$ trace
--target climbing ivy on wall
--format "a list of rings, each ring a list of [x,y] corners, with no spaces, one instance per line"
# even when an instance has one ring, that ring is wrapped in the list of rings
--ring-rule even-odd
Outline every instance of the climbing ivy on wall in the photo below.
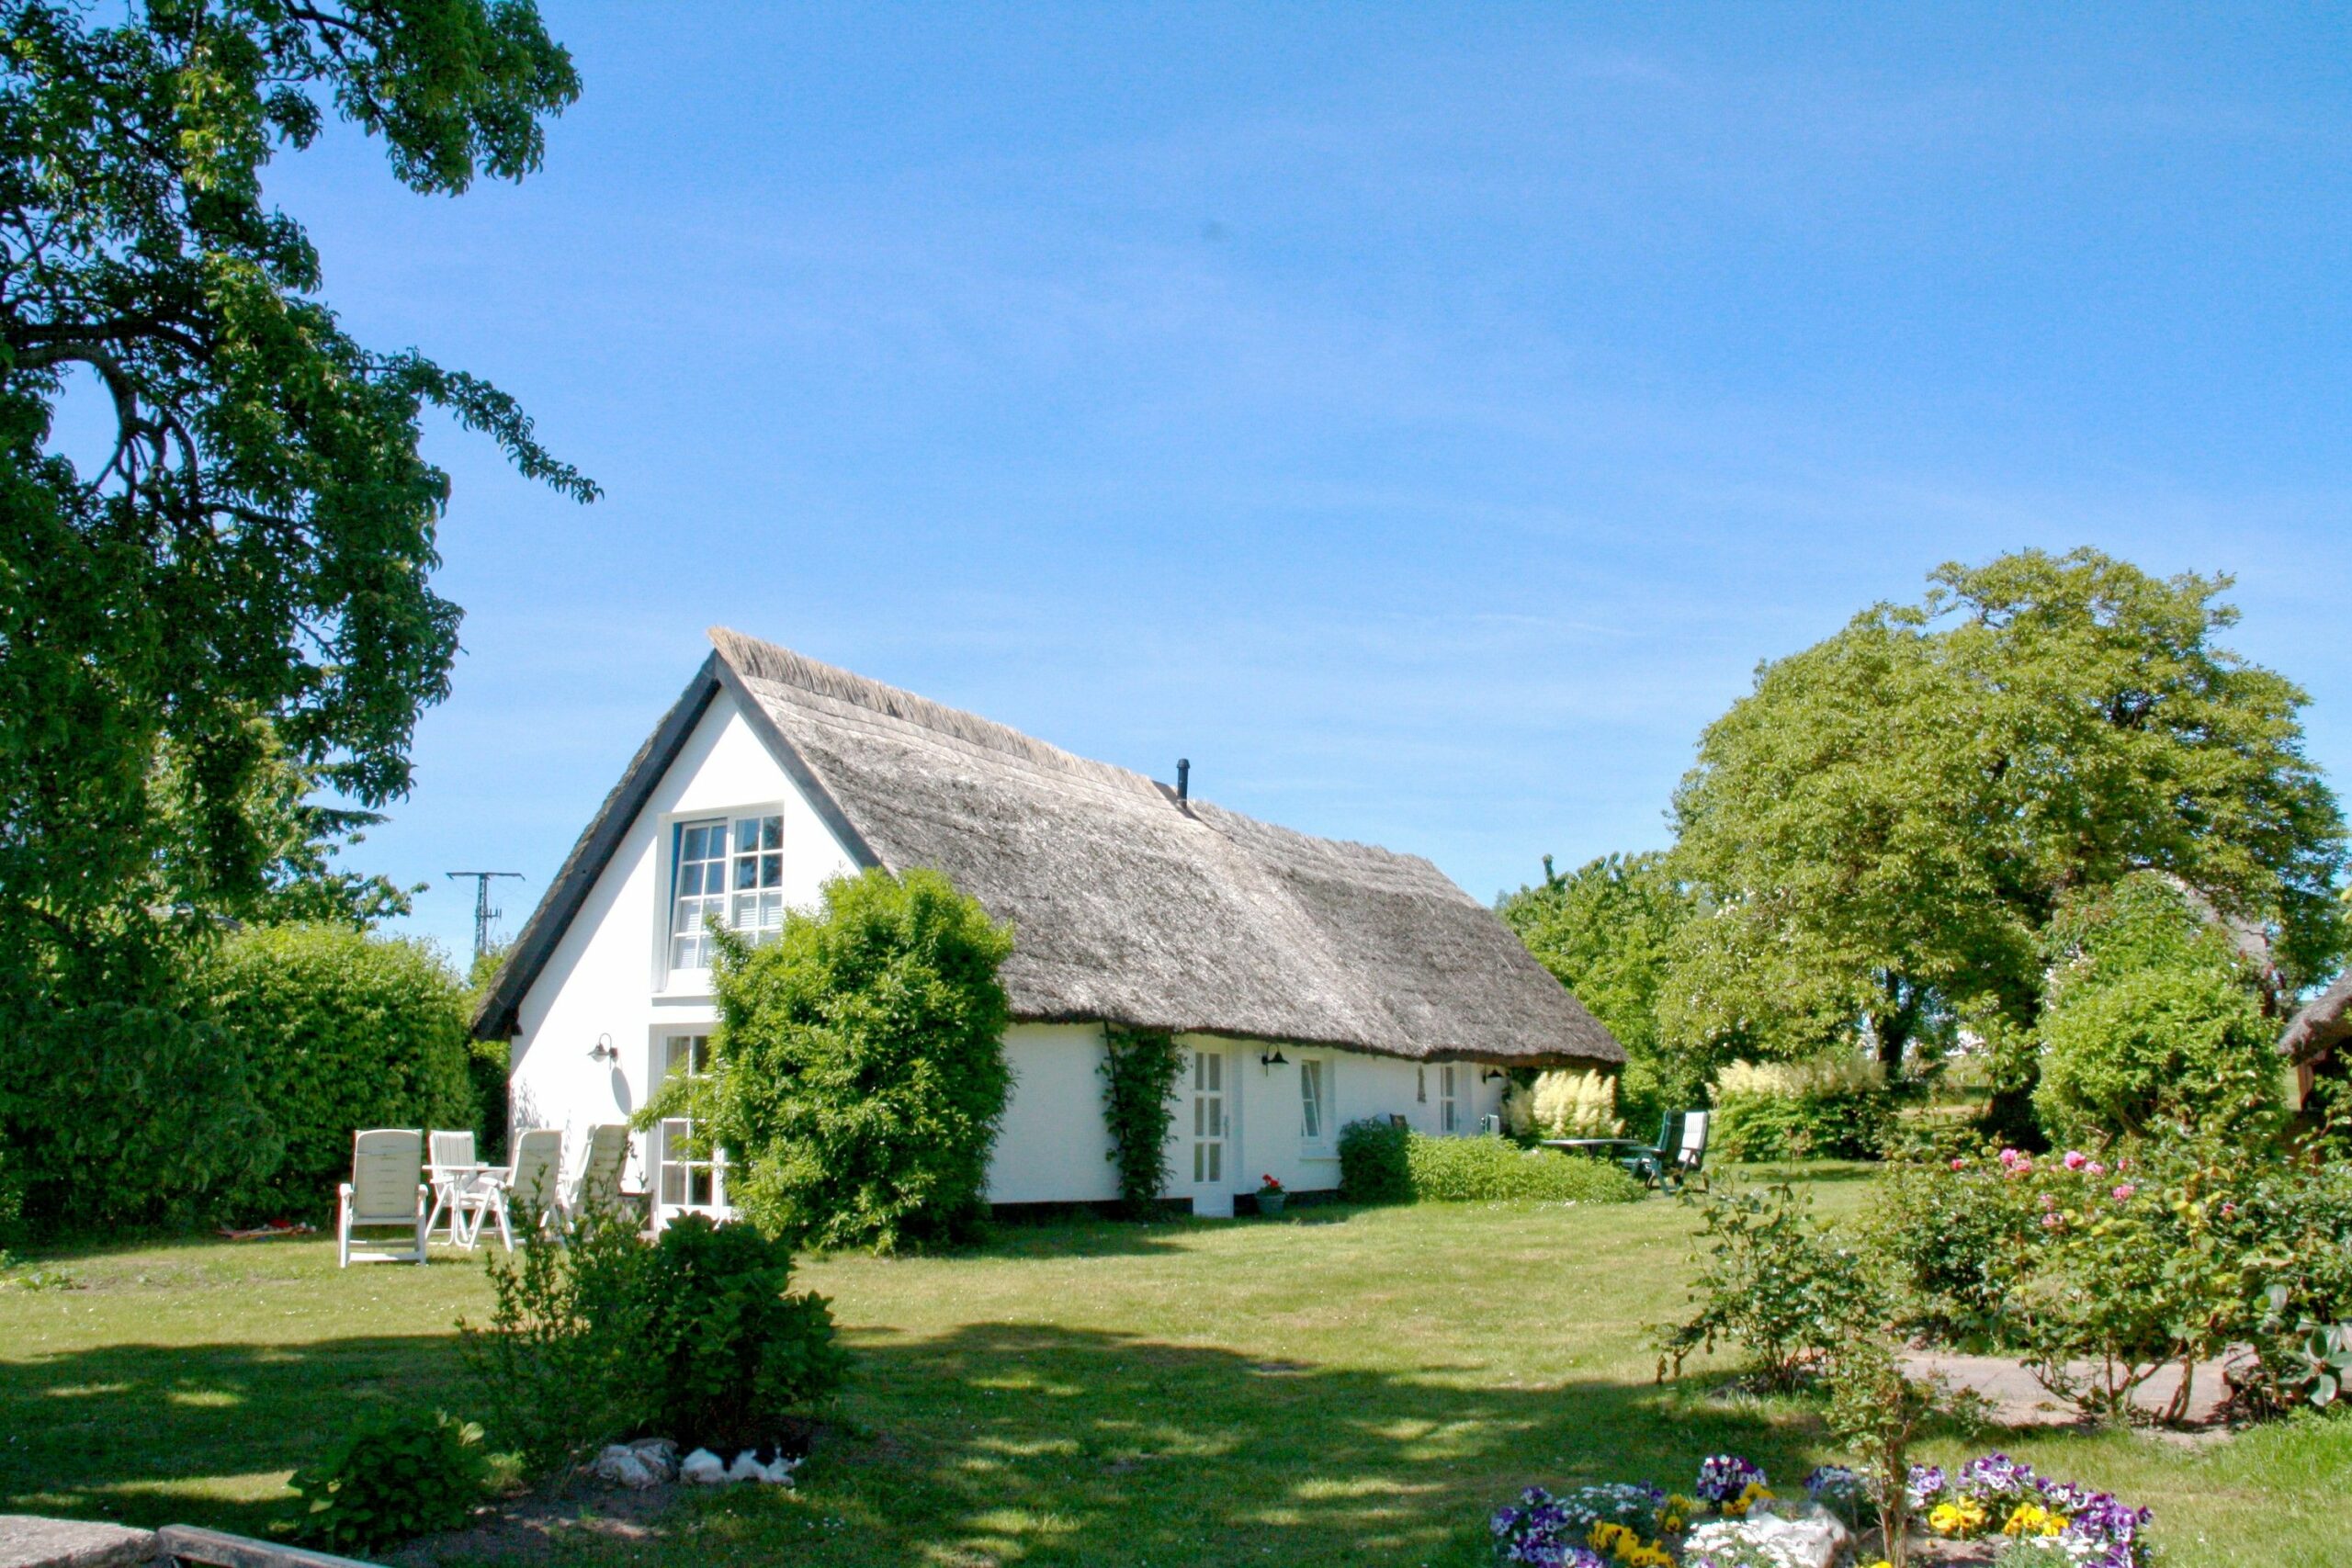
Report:
[[[1182,1066],[1182,1054],[1169,1032],[1126,1030],[1105,1025],[1105,1055],[1099,1069],[1104,1084],[1104,1120],[1113,1139],[1105,1157],[1117,1165],[1122,1208],[1132,1217],[1148,1217],[1173,1173],[1167,1153],[1167,1138],[1173,1114],[1173,1096]]]

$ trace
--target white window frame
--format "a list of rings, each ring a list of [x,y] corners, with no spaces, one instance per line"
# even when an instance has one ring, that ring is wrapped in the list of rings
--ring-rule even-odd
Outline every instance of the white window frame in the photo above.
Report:
[[[1334,1059],[1329,1055],[1302,1054],[1298,1058],[1301,1115],[1300,1133],[1302,1154],[1310,1156],[1329,1156],[1335,1145],[1336,1078]],[[1311,1129],[1307,1119],[1310,1103],[1316,1118]],[[1308,1091],[1310,1083],[1315,1089],[1311,1099]]]
[[[730,1164],[724,1147],[713,1147],[699,1156],[680,1151],[676,1145],[691,1144],[694,1123],[692,1117],[665,1117],[656,1124],[649,1151],[648,1186],[657,1218],[698,1213],[722,1218],[731,1213],[726,1193]],[[688,1029],[665,1029],[657,1033],[652,1047],[652,1069],[649,1079],[657,1093],[683,1067],[689,1081],[707,1081],[710,1076],[709,1040],[712,1027],[705,1025]],[[695,1201],[697,1172],[707,1177],[707,1201]],[[677,1175],[678,1200],[672,1201],[672,1174]]]
[[[1448,1062],[1441,1064],[1441,1133],[1449,1135],[1458,1134],[1461,1125],[1460,1097],[1459,1093],[1460,1077],[1457,1064]]]
[[[714,915],[720,925],[761,940],[781,930],[785,907],[783,882],[784,812],[779,806],[676,818],[671,824],[667,886],[662,941],[664,973],[673,976],[707,975],[714,949],[706,923]],[[686,857],[689,847],[704,852],[691,861]]]

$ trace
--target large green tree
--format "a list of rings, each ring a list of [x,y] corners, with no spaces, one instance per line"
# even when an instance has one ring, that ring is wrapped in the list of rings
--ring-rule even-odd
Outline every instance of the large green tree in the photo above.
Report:
[[[2344,944],[2334,884],[2345,858],[2345,827],[2336,801],[2302,750],[2301,689],[2216,640],[2236,619],[2222,576],[2157,577],[2091,549],[2059,556],[2030,549],[1977,567],[1942,566],[1922,603],[1873,606],[1828,640],[1758,669],[1754,691],[1703,733],[1698,762],[1677,791],[1675,872],[1709,894],[1716,912],[1691,929],[1673,984],[1693,1028],[1804,1033],[1829,1018],[1866,1030],[1890,1062],[1936,1017],[1972,1013],[1991,1026],[2030,1027],[2041,1001],[2045,931],[2064,899],[2144,870],[2168,872],[2222,910],[2267,925],[2290,983],[2323,973]],[[1756,983],[1793,967],[1812,976],[1794,997]]]
[[[585,500],[594,487],[539,447],[521,410],[490,385],[409,352],[380,354],[352,340],[320,297],[322,262],[299,224],[266,201],[261,175],[278,150],[308,146],[334,113],[382,140],[395,176],[420,193],[459,193],[481,175],[516,179],[540,162],[543,121],[576,96],[577,76],[527,0],[137,0],[107,22],[73,3],[0,0],[0,937],[73,941],[140,924],[164,863],[182,884],[170,892],[209,908],[265,885],[283,821],[255,808],[258,781],[281,761],[365,807],[402,793],[416,715],[446,694],[459,613],[430,586],[448,479],[418,450],[424,412],[436,407],[499,442],[521,469]],[[81,463],[58,451],[53,426],[74,377],[97,394],[107,435]]]
[[[353,340],[321,297],[322,261],[298,223],[266,199],[262,175],[279,151],[306,147],[338,116],[381,141],[395,176],[420,194],[457,194],[480,176],[517,179],[540,163],[544,122],[577,96],[576,73],[526,0],[134,0],[99,8],[62,0],[0,0],[0,1133],[21,1153],[73,1125],[76,1146],[49,1154],[153,1179],[107,1206],[116,1216],[177,1208],[213,1180],[241,1111],[206,1022],[181,1004],[187,958],[227,914],[267,913],[274,904],[360,922],[393,891],[354,878],[319,897],[299,886],[356,821],[306,804],[313,784],[363,813],[402,794],[416,716],[447,693],[459,613],[431,588],[449,481],[419,450],[424,417],[435,409],[496,441],[522,471],[584,501],[594,487],[541,448],[517,405],[487,383],[410,352],[379,353]],[[71,400],[104,430],[79,461],[81,420]]]

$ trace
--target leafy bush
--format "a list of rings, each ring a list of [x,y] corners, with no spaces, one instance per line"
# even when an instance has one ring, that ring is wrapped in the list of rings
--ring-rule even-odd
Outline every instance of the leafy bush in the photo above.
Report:
[[[1850,1053],[1798,1063],[1732,1063],[1717,1076],[1713,1097],[1716,1114],[1711,1134],[1715,1155],[1732,1163],[1820,1157],[1869,1158],[1879,1154],[1892,1119],[1891,1102],[1883,1066],[1876,1060]]]
[[[2052,1390],[2090,1414],[2130,1415],[2132,1393],[2165,1366],[2202,1361],[2232,1344],[2251,1343],[2256,1359],[2232,1369],[2241,1403],[2256,1413],[2284,1408],[2299,1337],[2285,1324],[2352,1318],[2352,1170],[2285,1159],[2272,1148],[2174,1127],[2160,1138],[2122,1142],[2097,1156],[2077,1150],[2041,1157],[2012,1150],[1897,1171],[1883,1184],[1866,1225],[1910,1325],[1944,1341],[2022,1354]],[[2086,1362],[2097,1370],[2087,1380],[2068,1370]]]
[[[1699,1202],[1702,1214],[1693,1295],[1702,1307],[1690,1320],[1661,1329],[1659,1374],[1679,1373],[1687,1357],[1702,1348],[1712,1352],[1720,1338],[1740,1346],[1755,1362],[1758,1380],[1770,1389],[1792,1388],[1852,1334],[1869,1298],[1863,1261],[1813,1218],[1811,1195],[1782,1183],[1758,1190],[1727,1191],[1683,1201]]]
[[[639,1278],[643,1345],[630,1363],[645,1393],[635,1424],[691,1448],[710,1447],[726,1453],[775,1441],[785,1413],[829,1396],[847,1371],[847,1353],[838,1346],[827,1299],[813,1292],[787,1293],[792,1263],[788,1247],[741,1224],[718,1224],[698,1214],[675,1219],[662,1231]]]
[[[438,1414],[385,1418],[360,1427],[316,1468],[294,1475],[290,1485],[305,1498],[302,1534],[318,1544],[335,1551],[371,1550],[463,1525],[488,1488],[489,1472],[481,1427]]]
[[[1174,1113],[1174,1090],[1183,1068],[1183,1055],[1168,1032],[1105,1029],[1105,1054],[1099,1069],[1103,1081],[1104,1120],[1113,1142],[1104,1157],[1117,1164],[1122,1209],[1132,1218],[1150,1215],[1173,1173],[1168,1150],[1168,1135]]]
[[[2044,1048],[2034,1108],[2055,1140],[2088,1143],[2109,1133],[2136,1134],[2174,1120],[2241,1126],[2274,1100],[2278,1064],[2272,1048],[2277,1027],[2265,1019],[2253,976],[2223,929],[2203,917],[2186,893],[2159,874],[2140,873],[2064,910],[2052,927],[2052,976],[2041,1021]]]
[[[642,1404],[641,1356],[650,1337],[645,1320],[650,1249],[639,1241],[634,1219],[599,1212],[583,1216],[560,1231],[527,1231],[511,1258],[486,1253],[485,1263],[493,1305],[488,1325],[460,1322],[460,1356],[479,1386],[495,1435],[522,1454],[526,1469],[536,1474],[554,1471],[605,1443],[628,1436]]]
[[[497,1436],[518,1450],[532,1474],[558,1470],[608,1442],[640,1436],[669,1436],[685,1447],[753,1448],[775,1440],[785,1414],[828,1397],[848,1369],[825,1298],[811,1292],[790,1293],[791,1259],[786,1246],[742,1224],[716,1224],[704,1216],[681,1216],[647,1246],[628,1215],[592,1213],[562,1228],[528,1234],[512,1259],[486,1259],[494,1308],[488,1325],[460,1324],[461,1356],[479,1384]]]
[[[1642,1196],[1642,1186],[1612,1164],[1540,1148],[1527,1149],[1499,1137],[1430,1137],[1384,1119],[1366,1119],[1345,1124],[1339,1138],[1342,1198],[1359,1202],[1461,1201],[1508,1200],[1600,1202],[1626,1201]]]
[[[105,999],[64,1008],[35,1002],[0,1019],[0,1145],[7,1149],[7,1182],[20,1201],[23,1224],[36,1232],[161,1224],[182,1224],[210,1216],[221,1190],[253,1180],[277,1161],[277,1143],[256,1103],[243,1049],[166,982],[151,991],[134,987],[131,999]]]
[[[352,1132],[369,1126],[471,1127],[475,1125],[464,988],[430,949],[414,942],[372,936],[341,926],[311,925],[251,929],[227,939],[201,967],[196,984],[247,1062],[252,1089],[283,1149],[274,1170],[250,1177],[233,1189],[233,1202],[243,1210],[320,1213],[350,1168]]]
[[[741,1212],[772,1235],[821,1247],[869,1247],[885,1252],[907,1244],[968,1236],[985,1218],[987,1166],[1011,1085],[1001,1043],[1010,1014],[998,971],[1012,951],[1012,934],[934,871],[912,870],[902,879],[875,869],[826,884],[820,914],[789,913],[776,939],[753,948],[734,933],[718,931],[717,1076],[696,1114],[734,1159],[733,1191]],[[669,1113],[688,1089],[680,1079],[639,1114],[641,1127]]]
[[[1410,1193],[1418,1201],[1450,1201],[1508,1200],[1602,1202],[1627,1201],[1641,1196],[1641,1186],[1613,1164],[1547,1149],[1523,1149],[1508,1140],[1488,1136],[1446,1138],[1408,1134],[1406,1156]]]
[[[1341,1128],[1337,1145],[1340,1167],[1340,1194],[1348,1201],[1373,1203],[1410,1201],[1414,1194],[1408,1152],[1408,1132],[1406,1127],[1383,1117],[1351,1122]]]

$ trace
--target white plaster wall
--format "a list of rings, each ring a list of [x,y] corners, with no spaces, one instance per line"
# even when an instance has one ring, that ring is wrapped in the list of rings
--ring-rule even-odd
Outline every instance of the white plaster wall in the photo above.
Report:
[[[1268,1173],[1296,1191],[1331,1190],[1339,1186],[1338,1130],[1351,1121],[1402,1114],[1416,1131],[1442,1136],[1441,1069],[1379,1055],[1284,1043],[1278,1047],[1287,1062],[1271,1067],[1261,1061],[1278,1048],[1271,1043],[1185,1036],[1185,1045],[1227,1048],[1235,1072],[1237,1127],[1230,1168],[1235,1193],[1252,1193]],[[1457,1135],[1476,1135],[1481,1116],[1499,1111],[1502,1083],[1480,1083],[1481,1064],[1458,1063],[1460,1110]],[[1329,1134],[1316,1145],[1304,1138],[1300,1063],[1310,1056],[1326,1062]],[[1427,1100],[1418,1098],[1423,1071],[1427,1073]],[[1181,1171],[1189,1171],[1189,1155],[1175,1162]]]
[[[1108,1201],[1118,1197],[1117,1168],[1106,1156],[1111,1142],[1102,1114],[1102,1031],[1095,1024],[1013,1024],[1004,1038],[1004,1052],[1013,1083],[989,1169],[989,1197],[996,1203]]]
[[[570,1149],[586,1126],[627,1119],[649,1095],[654,1040],[666,1032],[707,1029],[716,1019],[707,974],[671,975],[666,968],[671,825],[683,818],[782,811],[785,817],[785,892],[790,904],[812,908],[824,880],[854,870],[854,863],[739,711],[730,694],[719,693],[635,820],[517,1011],[520,1029],[510,1075],[515,1128],[555,1126],[568,1131]],[[635,1190],[646,1181],[641,1138],[634,1140],[628,1184]],[[621,1054],[615,1064],[594,1061],[588,1053],[606,1034]]]

